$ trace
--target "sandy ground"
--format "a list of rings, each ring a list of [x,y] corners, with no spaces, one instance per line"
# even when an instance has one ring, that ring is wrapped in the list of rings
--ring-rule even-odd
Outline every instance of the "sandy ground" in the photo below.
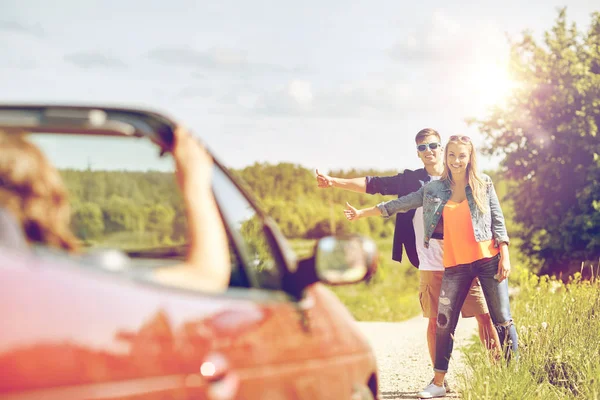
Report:
[[[380,400],[405,399],[415,399],[417,393],[423,389],[430,381],[433,375],[432,366],[427,348],[426,335],[427,320],[421,317],[417,317],[400,323],[372,322],[358,322],[360,328],[368,338],[375,352],[378,362],[380,385]],[[456,372],[463,371],[460,348],[464,344],[471,340],[472,336],[477,333],[477,324],[474,318],[463,319],[461,318],[456,329],[454,350],[447,377],[451,389],[457,386],[455,377]],[[444,399],[456,399],[461,398],[456,391],[452,390]]]

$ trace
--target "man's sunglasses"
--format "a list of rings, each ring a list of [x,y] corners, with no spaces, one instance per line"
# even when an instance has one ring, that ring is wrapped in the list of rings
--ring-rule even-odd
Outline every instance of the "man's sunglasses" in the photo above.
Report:
[[[425,151],[429,148],[430,150],[434,150],[441,146],[441,143],[431,142],[433,143],[421,144],[417,146],[417,150],[420,152],[424,152]]]
[[[461,135],[463,136],[456,135],[452,135],[454,136],[450,136],[449,141],[460,141],[464,143],[469,143],[471,142],[471,138],[468,136]]]

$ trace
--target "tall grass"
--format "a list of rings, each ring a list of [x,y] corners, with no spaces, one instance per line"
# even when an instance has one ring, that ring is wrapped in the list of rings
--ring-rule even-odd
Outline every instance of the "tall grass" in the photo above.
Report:
[[[460,384],[464,399],[600,399],[600,279],[583,281],[579,272],[566,283],[546,276],[538,277],[524,270],[518,272],[515,281],[519,281],[518,294],[511,301],[511,309],[519,337],[519,359],[510,363],[490,361],[481,345],[474,343],[464,351],[467,367]]]

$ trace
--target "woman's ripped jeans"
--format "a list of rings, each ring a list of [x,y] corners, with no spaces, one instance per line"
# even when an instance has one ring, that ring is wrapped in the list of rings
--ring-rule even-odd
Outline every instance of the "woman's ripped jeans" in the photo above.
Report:
[[[512,352],[516,355],[518,348],[518,341],[517,332],[511,316],[510,310],[507,278],[499,283],[494,277],[498,270],[499,254],[494,257],[481,259],[469,264],[465,264],[445,269],[440,295],[437,320],[436,343],[436,354],[434,370],[440,372],[446,372],[453,347],[453,337],[461,309],[474,278],[478,277],[488,306],[491,318],[498,332],[502,347],[506,356],[510,357]]]

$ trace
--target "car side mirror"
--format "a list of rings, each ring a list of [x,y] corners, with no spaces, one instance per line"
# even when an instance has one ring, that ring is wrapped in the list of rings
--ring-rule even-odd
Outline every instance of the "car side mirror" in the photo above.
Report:
[[[316,243],[314,256],[315,262],[315,271],[318,278],[321,282],[331,285],[342,285],[356,283],[366,279],[371,276],[376,272],[377,264],[377,248],[375,242],[368,238],[357,235],[339,237],[329,236],[321,239]]]

